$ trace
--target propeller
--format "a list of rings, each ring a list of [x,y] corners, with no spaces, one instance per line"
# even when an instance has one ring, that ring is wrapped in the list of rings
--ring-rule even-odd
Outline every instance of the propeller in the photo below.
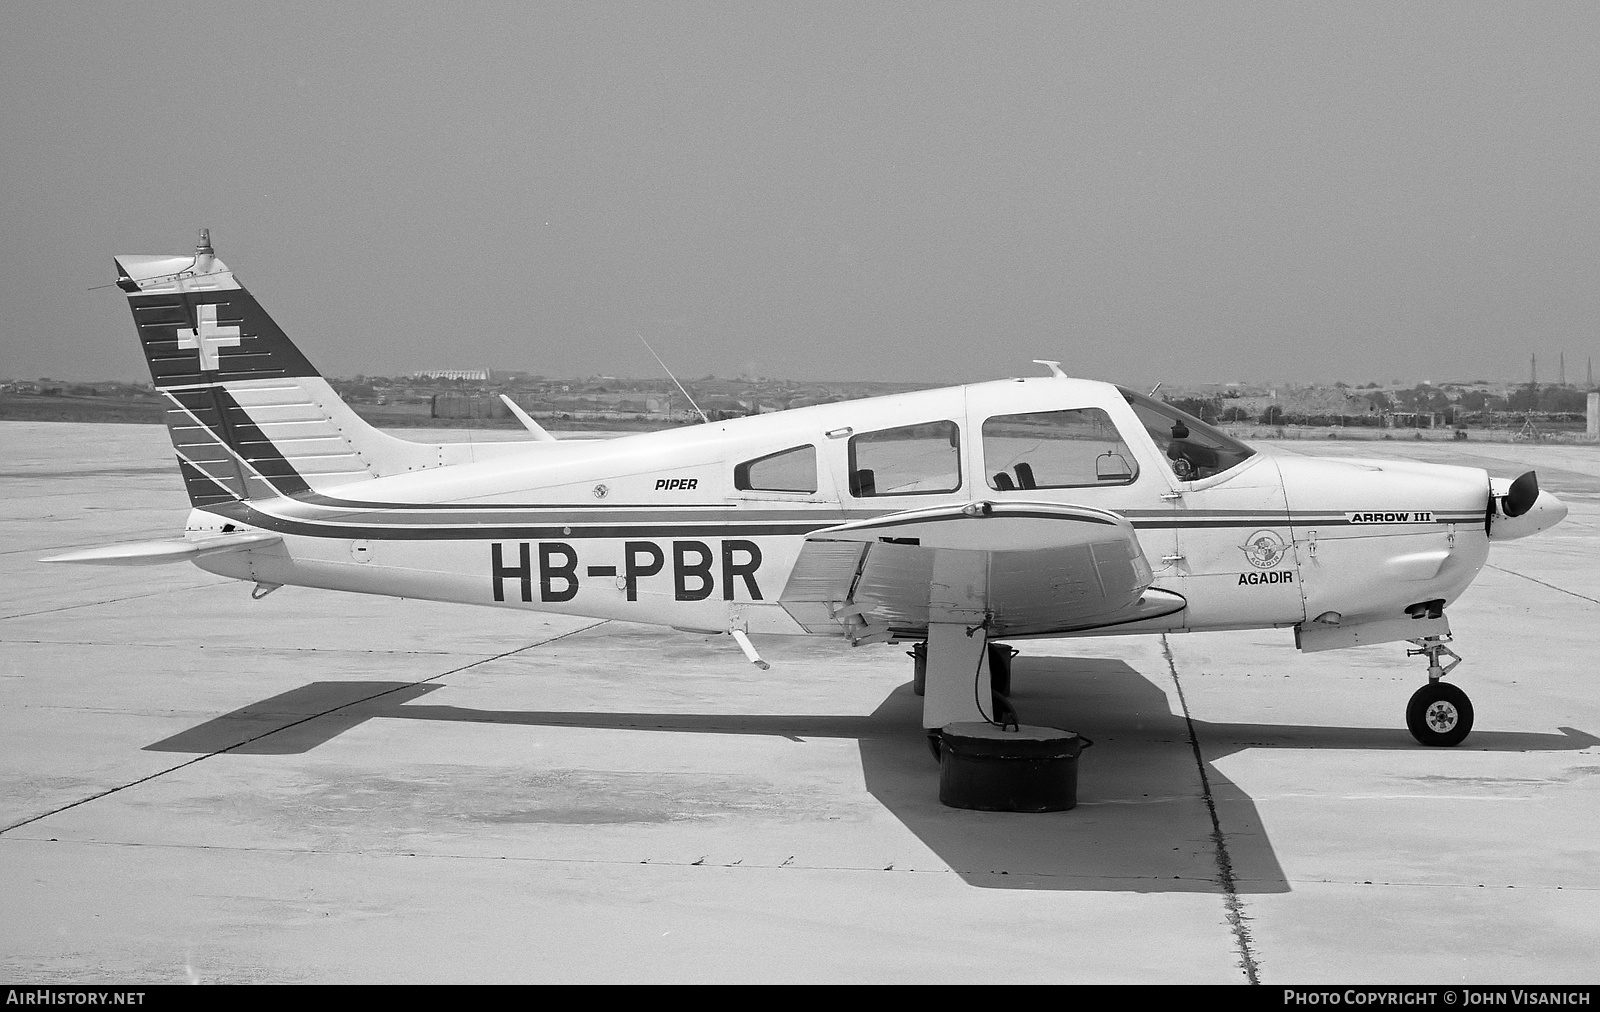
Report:
[[[1485,513],[1485,531],[1492,535],[1496,518],[1508,520],[1527,514],[1540,496],[1535,472],[1529,471],[1513,481],[1503,494],[1498,496],[1494,494],[1494,486],[1499,482],[1492,482]]]
[[[1502,501],[1502,509],[1505,516],[1513,518],[1525,514],[1532,508],[1539,496],[1539,488],[1535,471],[1528,471],[1515,480]]]

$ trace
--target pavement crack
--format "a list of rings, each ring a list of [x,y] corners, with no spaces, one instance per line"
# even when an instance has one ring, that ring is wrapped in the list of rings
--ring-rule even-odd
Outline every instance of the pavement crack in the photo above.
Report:
[[[88,607],[93,607],[170,594],[178,594],[196,590],[207,589],[233,582],[230,578],[220,578],[215,580],[183,587],[167,587],[160,590],[95,600],[57,607],[0,616],[0,621],[51,614]]]
[[[1225,833],[1222,828],[1194,723],[1176,667],[1168,636],[1162,633],[1161,640],[1163,653],[1178,694],[1188,732],[1188,737],[1202,784],[1203,798],[1212,826],[1211,836],[1217,868],[1217,880],[1223,888],[1226,914],[1240,957],[1240,965],[1249,984],[1259,984],[1259,967],[1233,867]]]
[[[1562,588],[1546,581],[1531,576],[1498,566],[1486,564],[1484,568],[1519,577],[1564,594],[1600,605],[1600,600]]]
[[[318,646],[296,646],[279,644],[266,648],[251,646],[238,648],[254,655],[266,653],[310,653],[358,656],[380,655],[387,656],[449,656],[453,651],[403,648],[390,649]],[[0,644],[133,648],[166,649],[171,646],[170,642],[155,641],[75,639],[13,638],[0,635]]]
[[[284,725],[278,726],[253,737],[205,754],[129,782],[103,790],[44,812],[1,827],[0,835],[63,812],[160,778],[203,761],[256,742],[278,733],[353,706],[360,705],[393,693],[398,692],[561,640],[604,624],[610,620],[600,620],[575,629],[465,664],[416,681],[392,687],[359,699],[349,701]]]

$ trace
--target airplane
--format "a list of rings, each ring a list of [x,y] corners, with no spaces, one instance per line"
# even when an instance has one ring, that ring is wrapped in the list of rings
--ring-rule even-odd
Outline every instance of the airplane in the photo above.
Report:
[[[256,598],[288,585],[613,619],[729,636],[755,665],[766,667],[750,637],[810,634],[912,646],[914,683],[935,755],[940,728],[963,722],[1018,727],[1008,681],[1014,642],[1042,638],[1282,628],[1304,652],[1405,641],[1427,662],[1427,679],[1407,703],[1406,726],[1422,745],[1455,746],[1469,734],[1475,715],[1467,694],[1444,679],[1458,664],[1446,611],[1484,567],[1490,544],[1538,534],[1568,512],[1529,472],[1511,482],[1472,468],[1399,461],[1267,455],[1161,400],[1111,383],[1069,378],[1056,361],[1036,360],[1044,374],[820,405],[600,440],[554,439],[508,399],[531,438],[510,443],[420,444],[385,434],[357,417],[218,257],[204,229],[193,256],[116,256],[115,263],[166,419],[192,509],[178,538],[73,551],[43,561],[127,566],[187,561],[209,572],[253,583]]]

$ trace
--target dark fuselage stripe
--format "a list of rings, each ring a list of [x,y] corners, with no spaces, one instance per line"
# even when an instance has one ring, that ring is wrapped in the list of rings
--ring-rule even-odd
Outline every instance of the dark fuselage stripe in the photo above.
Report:
[[[258,509],[250,503],[230,502],[206,507],[206,511],[273,532],[320,538],[398,540],[510,540],[696,538],[800,536],[838,525],[838,518],[820,516],[811,521],[711,518],[691,523],[654,521],[574,522],[545,517],[497,517],[498,523],[473,523],[456,526],[418,523],[419,517],[394,518],[372,515],[359,524],[343,514],[314,519],[278,516]],[[1347,519],[1285,517],[1281,515],[1242,517],[1225,520],[1132,520],[1136,530],[1197,529],[1254,529],[1262,527],[1351,526]],[[1050,519],[1073,519],[1110,525],[1112,520],[1043,513],[1005,515],[1035,515]],[[1448,517],[1437,515],[1435,524],[1455,522]],[[1416,526],[1408,524],[1363,524],[1357,526]],[[899,521],[903,523],[931,522],[927,519]]]
[[[836,524],[827,521],[805,524],[750,524],[656,525],[637,524],[619,525],[477,525],[457,527],[431,526],[409,527],[353,524],[339,521],[312,522],[283,518],[259,511],[248,503],[237,502],[212,506],[208,511],[255,527],[280,533],[322,538],[414,541],[437,540],[565,540],[590,539],[712,538],[804,535]]]

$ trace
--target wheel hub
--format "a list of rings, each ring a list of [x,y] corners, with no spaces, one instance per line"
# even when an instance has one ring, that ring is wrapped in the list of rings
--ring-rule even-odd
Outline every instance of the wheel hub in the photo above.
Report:
[[[1440,700],[1433,703],[1426,709],[1425,718],[1428,725],[1435,731],[1439,733],[1447,733],[1455,727],[1459,719],[1459,715],[1455,706],[1447,701]]]

